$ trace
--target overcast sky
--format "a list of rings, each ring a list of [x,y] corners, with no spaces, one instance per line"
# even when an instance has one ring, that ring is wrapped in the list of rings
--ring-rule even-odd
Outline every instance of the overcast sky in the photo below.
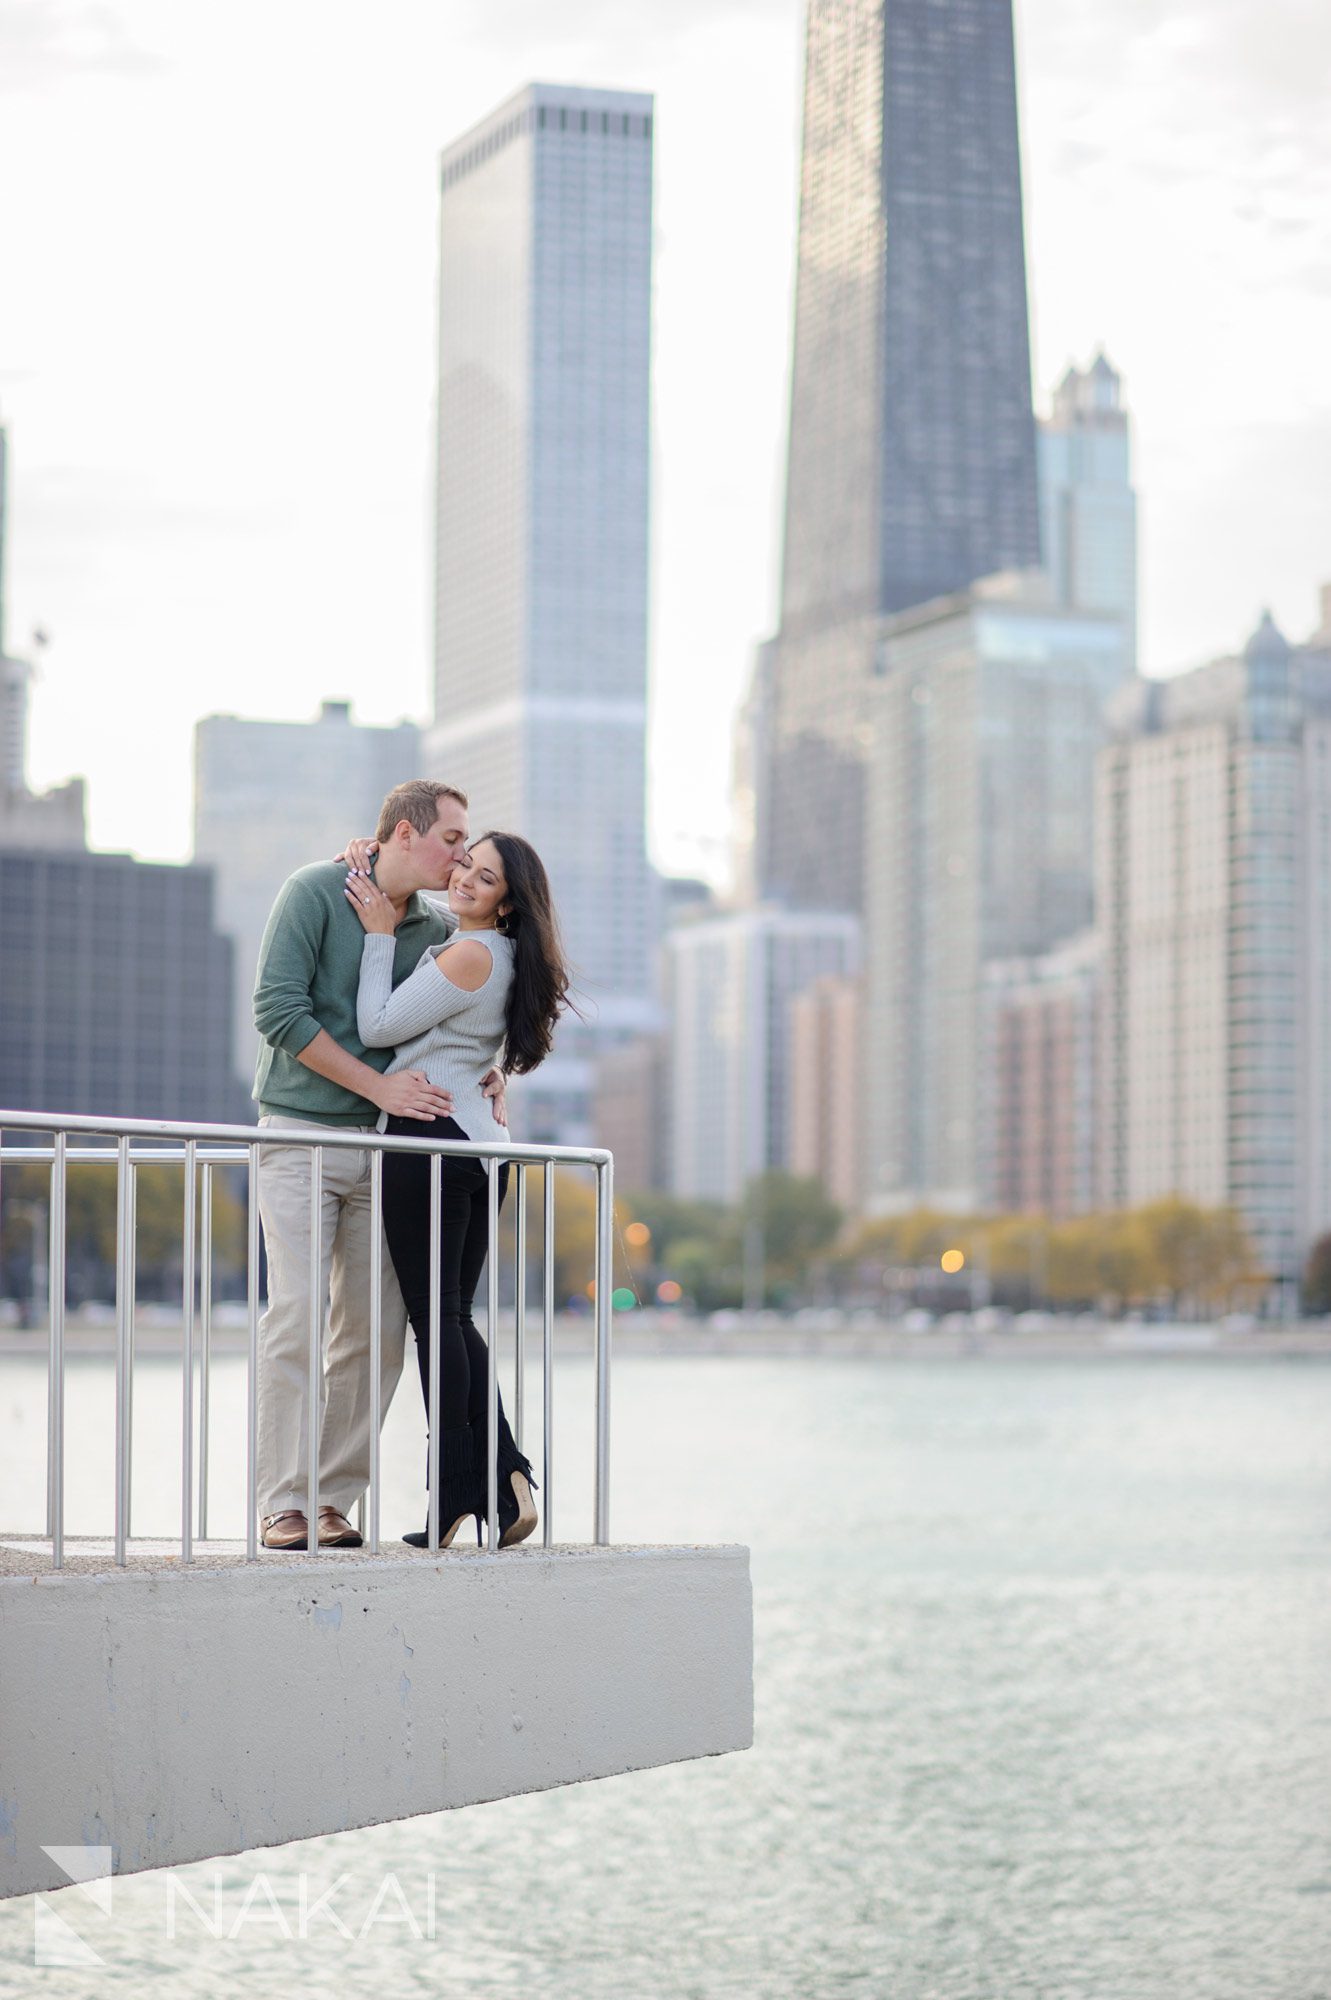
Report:
[[[536,78],[653,90],[657,94],[652,838],[661,865],[719,873],[724,863],[730,720],[754,644],[773,624],[789,353],[803,5],[788,0],[0,0],[0,406],[11,441],[10,649],[38,622],[52,633],[31,724],[34,782],[88,774],[93,844],[169,859],[189,853],[191,723],[207,712],[306,718],[324,697],[349,697],[364,722],[426,712],[436,152],[520,83]],[[1331,573],[1331,13],[1317,0],[1017,0],[1036,387],[1041,408],[1063,368],[1103,344],[1127,381],[1141,499],[1144,668],[1165,673],[1241,643],[1266,603],[1292,636],[1316,623],[1316,586]]]

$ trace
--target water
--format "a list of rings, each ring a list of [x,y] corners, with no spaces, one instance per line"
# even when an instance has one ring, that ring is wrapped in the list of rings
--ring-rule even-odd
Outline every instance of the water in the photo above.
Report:
[[[118,1881],[110,1922],[69,1892],[48,1901],[100,1950],[101,1968],[33,1968],[34,1899],[0,1908],[0,1991],[90,1996],[131,1988],[180,1995],[523,1995],[555,2000],[835,2000],[1020,2000],[1331,2000],[1331,1367],[1196,1359],[904,1363],[803,1359],[624,1360],[615,1367],[615,1538],[748,1541],[755,1581],[757,1740],[753,1752],[254,1853],[176,1872],[211,1915],[217,1881],[229,1937],[209,1938],[186,1905],[167,1936],[165,1875]],[[590,1495],[573,1473],[590,1440],[590,1369],[570,1361],[560,1408],[563,1528],[582,1532]],[[414,1521],[418,1464],[414,1405],[404,1395],[390,1416],[385,1530]],[[0,1375],[0,1449],[9,1468],[27,1464],[43,1420],[17,1421],[25,1362]],[[301,1876],[309,1903],[326,1891],[354,1933],[391,1870],[403,1891],[349,1942],[325,1923],[296,1939]],[[165,1438],[177,1388],[163,1363],[136,1390],[136,1423]],[[165,1447],[145,1472],[142,1531],[165,1528],[175,1470]],[[106,1363],[83,1362],[85,1407],[105,1391]],[[435,1937],[425,1928],[425,1874],[435,1875]],[[81,1454],[77,1478],[101,1479],[96,1458]]]

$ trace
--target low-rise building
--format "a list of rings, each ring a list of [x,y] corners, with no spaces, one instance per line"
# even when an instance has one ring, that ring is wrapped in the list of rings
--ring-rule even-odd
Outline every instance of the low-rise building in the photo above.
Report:
[[[1096,1076],[1100,939],[1092,929],[1039,957],[992,961],[984,967],[981,1045],[981,1183],[984,1207],[1002,1212],[1035,1211],[1058,1217],[1085,1212],[1095,1207]]]
[[[737,1201],[748,1181],[770,1169],[790,1168],[792,1062],[789,1007],[794,996],[825,975],[847,976],[860,965],[859,919],[841,912],[813,913],[761,906],[709,915],[677,925],[665,938],[667,1002],[670,1030],[670,1190],[679,1195]]]
[[[828,1196],[847,1214],[863,1208],[862,1117],[863,984],[860,975],[829,975],[819,978],[791,999],[789,1032],[790,1072],[789,1170],[819,1180]]]
[[[352,833],[373,833],[383,798],[394,785],[420,774],[420,732],[413,723],[376,728],[355,723],[346,701],[325,701],[317,718],[308,722],[270,721],[215,715],[198,722],[195,736],[194,858],[211,866],[217,881],[217,922],[233,944],[231,1010],[233,1056],[238,1075],[251,1083],[258,1043],[252,1016],[252,997],[260,943],[271,905],[284,880],[294,869],[312,861],[332,858]]]
[[[231,1041],[232,947],[215,926],[213,873],[203,867],[141,863],[126,855],[16,848],[0,850],[0,934],[4,939],[4,977],[0,985],[0,1106],[94,1115],[249,1123],[254,1111],[234,1073]]]

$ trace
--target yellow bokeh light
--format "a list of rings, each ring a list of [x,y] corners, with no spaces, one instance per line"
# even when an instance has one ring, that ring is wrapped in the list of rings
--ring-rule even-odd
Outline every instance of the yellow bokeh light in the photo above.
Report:
[[[944,1273],[954,1274],[962,1270],[966,1260],[963,1252],[958,1249],[948,1249],[942,1255],[939,1262]]]
[[[624,1233],[626,1243],[635,1248],[643,1247],[651,1241],[651,1229],[643,1222],[633,1222],[627,1226]]]

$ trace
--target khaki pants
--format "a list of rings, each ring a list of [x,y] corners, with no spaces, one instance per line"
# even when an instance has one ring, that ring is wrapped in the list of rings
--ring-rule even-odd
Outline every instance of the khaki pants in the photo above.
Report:
[[[260,1148],[259,1203],[268,1260],[268,1306],[259,1326],[257,1402],[257,1503],[260,1519],[294,1508],[307,1512],[307,1436],[311,1307],[311,1146],[270,1144]],[[369,1149],[338,1147],[323,1152],[319,1293],[323,1342],[318,1501],[347,1515],[368,1484],[370,1449],[369,1349],[370,1201]],[[385,1245],[382,1255],[381,1318],[381,1413],[387,1413],[402,1368],[406,1315],[392,1260]],[[314,1132],[323,1129],[310,1122],[263,1116],[260,1127]]]

